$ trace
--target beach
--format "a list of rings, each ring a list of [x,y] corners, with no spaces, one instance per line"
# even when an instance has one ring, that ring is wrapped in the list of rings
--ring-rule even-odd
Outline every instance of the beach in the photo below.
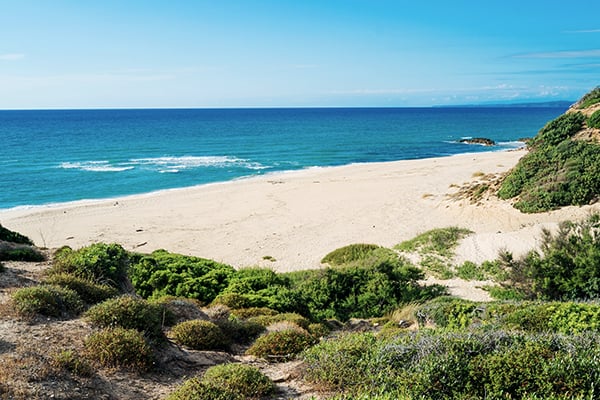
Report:
[[[598,206],[570,207],[541,214],[523,214],[509,204],[492,196],[476,204],[453,196],[462,185],[477,180],[479,176],[507,171],[525,154],[525,150],[456,155],[448,157],[379,163],[369,163],[271,174],[228,182],[105,200],[77,202],[31,208],[0,211],[0,224],[31,237],[38,246],[55,248],[66,245],[77,248],[96,242],[119,243],[127,249],[145,253],[158,249],[213,259],[236,267],[267,266],[279,271],[319,268],[322,257],[332,250],[353,243],[370,243],[390,247],[430,229],[451,226],[467,228],[475,232],[462,242],[457,250],[457,263],[466,260],[477,262],[495,258],[499,250],[506,249],[519,255],[535,247],[542,227],[553,228],[562,220],[583,218]]]

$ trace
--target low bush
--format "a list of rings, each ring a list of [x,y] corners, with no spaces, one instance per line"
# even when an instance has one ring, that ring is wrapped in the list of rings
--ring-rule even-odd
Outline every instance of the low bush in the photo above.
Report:
[[[137,294],[145,298],[154,297],[159,297],[167,295],[196,299],[204,304],[208,304],[227,287],[230,278],[235,272],[233,267],[210,260],[201,258],[170,253],[164,250],[157,250],[149,255],[137,257],[132,264],[130,274],[132,283],[136,290]]]
[[[75,291],[85,303],[92,305],[103,301],[109,298],[117,296],[120,292],[115,288],[108,285],[98,284],[86,279],[78,277],[74,275],[62,273],[51,275],[43,281],[47,284],[64,287]]]
[[[484,271],[474,263],[469,261],[465,261],[464,263],[457,267],[457,276],[462,279],[467,280],[485,280],[487,277]]]
[[[474,302],[451,297],[440,297],[421,305],[416,313],[419,324],[423,326],[429,323],[434,323],[437,327],[441,327],[454,330],[459,329],[464,329],[473,324],[474,320],[479,319],[481,311],[478,304]]]
[[[377,398],[386,393],[394,394],[392,398],[420,399],[424,398],[447,399],[471,399],[478,398],[501,399],[544,399],[595,398],[595,386],[600,376],[600,365],[597,360],[600,355],[600,339],[594,334],[573,336],[549,335],[531,335],[499,331],[479,332],[446,332],[425,331],[398,335],[392,338],[378,341],[370,334],[352,334],[338,339],[326,340],[305,352],[306,378],[330,390],[342,391],[351,398]]]
[[[17,312],[23,315],[28,315],[39,314],[52,317],[67,317],[74,316],[83,311],[84,306],[82,300],[75,291],[55,285],[41,285],[39,286],[28,287],[19,289],[12,294],[12,301]]]
[[[8,242],[28,245],[32,246],[34,245],[33,241],[26,236],[14,231],[12,231],[4,227],[0,223],[0,241],[4,241]]]
[[[211,350],[222,349],[226,347],[228,343],[223,332],[219,326],[212,322],[203,320],[190,320],[179,323],[171,329],[170,334],[175,342],[196,350]]]
[[[228,342],[232,342],[242,344],[246,344],[250,343],[265,331],[265,327],[262,325],[256,322],[245,320],[241,320],[234,318],[226,319],[222,319],[215,322],[221,329]]]
[[[74,251],[68,247],[64,247],[56,251],[54,257],[54,263],[49,272],[50,274],[61,273],[71,274],[92,281],[110,285],[122,290],[127,290],[128,284],[129,254],[119,244],[111,244],[97,243]]]
[[[127,329],[134,329],[146,334],[150,339],[164,339],[162,331],[163,321],[172,318],[168,316],[166,308],[160,305],[149,303],[148,301],[127,295],[107,300],[92,307],[85,313],[85,317],[93,323],[101,327],[112,328],[119,327]]]
[[[168,396],[167,396],[165,400],[244,400],[244,397],[234,392],[227,388],[217,386],[210,383],[205,383],[199,378],[195,377],[186,381],[178,388]]]
[[[21,244],[17,244],[6,242],[0,241],[0,261],[15,261],[36,262],[45,261],[45,256],[41,251],[34,247],[29,245]]]
[[[247,350],[247,354],[256,356],[270,360],[278,361],[291,359],[297,354],[305,350],[316,342],[313,336],[304,330],[298,329],[285,329],[287,330],[273,331],[268,333],[258,338],[251,347]]]
[[[285,321],[293,323],[305,329],[309,327],[310,321],[306,318],[296,313],[281,313],[283,314],[267,315],[262,315],[254,317],[249,318],[248,321],[256,323],[264,327],[267,327],[272,324]]]
[[[403,242],[395,246],[395,249],[407,252],[416,252],[422,255],[437,255],[443,257],[453,257],[453,252],[460,240],[473,232],[467,229],[456,227],[449,227],[435,229],[425,232],[412,239]]]
[[[278,314],[278,312],[269,308],[265,307],[252,307],[248,308],[244,308],[236,309],[231,311],[231,315],[239,319],[247,319],[252,317],[265,316],[272,316]]]
[[[321,261],[321,263],[336,266],[342,265],[363,259],[370,255],[373,251],[380,248],[380,246],[373,244],[352,244],[335,250],[327,254]]]
[[[334,391],[345,390],[352,391],[369,379],[372,369],[372,356],[377,351],[378,343],[375,336],[370,333],[348,333],[333,339],[327,339],[306,350],[302,356],[306,366],[304,377],[309,381]]]
[[[542,300],[587,300],[600,298],[600,214],[592,214],[587,219],[577,222],[564,222],[560,224],[557,232],[553,234],[549,230],[544,230],[541,239],[541,252],[533,251],[518,259],[513,258],[510,253],[503,253],[500,259],[509,273],[508,279],[504,286],[518,290],[525,296]]]
[[[205,373],[202,379],[203,383],[230,391],[246,399],[259,399],[274,392],[275,387],[272,381],[255,367],[247,365],[235,363],[216,365],[208,369]]]
[[[154,304],[157,304],[167,309],[165,321],[163,322],[167,326],[171,326],[177,323],[185,321],[198,319],[203,320],[208,320],[209,318],[207,314],[201,310],[201,305],[199,301],[192,299],[173,297],[175,296],[164,296],[154,300],[149,301]]]
[[[121,368],[137,372],[144,372],[149,370],[153,366],[154,358],[152,349],[146,341],[142,333],[134,329],[126,329],[119,327],[104,330],[94,333],[87,338],[84,344],[85,348],[85,353],[88,359],[98,363],[102,366],[110,368]]]
[[[600,110],[597,110],[588,118],[587,123],[588,127],[600,129]]]
[[[56,368],[60,370],[64,370],[81,377],[88,378],[94,375],[94,369],[87,359],[72,350],[66,350],[55,353],[52,357],[51,364]]]
[[[590,92],[586,94],[579,100],[577,104],[579,109],[582,109],[587,108],[599,102],[600,102],[600,87],[597,87]]]

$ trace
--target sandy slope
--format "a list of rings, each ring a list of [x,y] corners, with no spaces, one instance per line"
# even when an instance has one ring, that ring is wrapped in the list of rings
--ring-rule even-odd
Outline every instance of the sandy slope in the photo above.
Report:
[[[268,265],[280,271],[320,267],[319,260],[331,250],[352,243],[363,242],[391,246],[432,228],[455,225],[471,229],[476,233],[465,240],[459,247],[459,259],[477,261],[494,258],[501,247],[520,253],[534,246],[541,226],[555,226],[557,221],[583,217],[598,206],[570,207],[553,212],[533,215],[523,214],[504,202],[491,198],[478,205],[453,199],[448,195],[457,192],[456,186],[475,180],[474,173],[500,173],[514,166],[525,151],[513,151],[462,155],[442,158],[355,165],[276,174],[231,182],[96,202],[78,203],[24,210],[0,211],[0,224],[30,236],[39,246],[56,247],[67,244],[75,248],[99,241],[120,243],[126,248],[146,252],[161,248],[176,252],[211,258],[237,266]],[[276,261],[264,260],[265,256],[273,257]]]

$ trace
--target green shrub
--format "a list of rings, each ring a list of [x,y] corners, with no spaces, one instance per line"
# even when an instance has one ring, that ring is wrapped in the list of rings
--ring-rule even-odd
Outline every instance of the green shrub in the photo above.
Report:
[[[588,118],[587,123],[588,127],[600,129],[600,110],[597,110]]]
[[[380,246],[373,244],[351,244],[335,250],[327,254],[321,261],[321,263],[336,266],[342,265],[363,259],[371,254],[375,250],[380,248]]]
[[[243,344],[247,344],[252,342],[257,337],[265,331],[265,327],[262,325],[256,322],[245,320],[239,320],[235,318],[230,319],[225,319],[217,320],[215,323],[220,327],[228,341]]]
[[[0,261],[15,261],[36,262],[45,261],[45,256],[41,251],[34,247],[29,245],[21,244],[17,244],[5,242],[0,242]]]
[[[422,326],[427,322],[433,322],[436,326],[451,329],[464,329],[470,326],[474,321],[480,317],[478,304],[474,302],[450,297],[440,297],[422,305],[417,312],[419,322]]]
[[[328,318],[347,320],[354,317],[359,318],[367,318],[381,316],[404,303],[429,299],[446,292],[445,289],[437,286],[427,287],[422,286],[417,282],[424,277],[422,271],[416,268],[405,259],[386,249],[375,249],[368,257],[345,266],[312,271],[297,282],[296,289],[306,309],[303,313],[314,320],[322,320]]]
[[[243,308],[235,309],[231,311],[231,315],[239,319],[247,319],[252,317],[263,316],[272,316],[278,314],[278,312],[269,308],[265,307],[252,307],[248,308]]]
[[[374,335],[370,333],[352,333],[342,335],[337,338],[327,339],[306,350],[303,355],[303,359],[306,365],[305,379],[331,390],[336,391],[342,389],[351,391],[369,379],[373,371],[372,356],[377,352],[378,344]]]
[[[4,227],[0,223],[0,241],[4,241],[8,242],[28,245],[32,246],[35,244],[28,237],[21,234],[17,232],[12,231]]]
[[[145,334],[152,339],[163,339],[162,328],[164,319],[169,319],[166,308],[160,305],[149,303],[148,301],[130,296],[123,296],[107,300],[92,307],[85,313],[85,317],[93,323],[99,326],[108,328],[119,327],[127,329],[135,329]]]
[[[257,323],[265,327],[267,327],[272,324],[282,322],[290,322],[295,324],[305,329],[307,328],[310,323],[308,319],[296,313],[281,313],[283,314],[267,315],[263,315],[249,318],[248,321],[252,322]]]
[[[277,361],[289,359],[316,343],[314,337],[304,330],[298,329],[288,329],[284,330],[270,332],[258,338],[251,347],[247,350],[247,354]]]
[[[274,392],[275,387],[272,381],[255,367],[247,365],[235,363],[216,365],[208,369],[205,373],[202,379],[203,383],[230,391],[247,399],[257,399],[269,395]]]
[[[244,400],[244,397],[235,393],[227,388],[216,386],[209,382],[207,383],[203,382],[198,378],[191,378],[169,395],[165,400]]]
[[[54,285],[64,287],[75,291],[86,304],[95,304],[103,301],[109,298],[117,296],[119,293],[117,289],[108,285],[98,284],[83,278],[77,277],[78,276],[62,273],[51,275],[44,280],[46,284]]]
[[[134,329],[126,329],[119,327],[107,329],[94,333],[87,338],[84,344],[87,357],[91,360],[105,367],[112,368],[121,368],[139,372],[144,372],[148,370],[152,367],[154,358],[152,350],[146,341],[142,333]]]
[[[467,280],[485,280],[487,277],[483,270],[474,263],[466,260],[463,264],[457,267],[457,276],[462,279]]]
[[[67,247],[63,247],[56,252],[54,258],[54,264],[50,271],[51,274],[60,273],[64,273],[71,274],[92,281],[110,285],[123,290],[127,289],[129,262],[129,254],[119,244],[111,244],[97,243],[80,249],[75,251]]]
[[[580,113],[567,113],[548,123],[530,143],[530,150],[509,173],[504,180],[498,192],[498,196],[503,199],[516,198],[515,207],[521,211],[530,213],[546,211],[568,205],[583,205],[592,201],[600,195],[600,145],[593,143],[571,139],[581,128],[586,116]]]
[[[209,321],[199,320],[190,320],[179,323],[172,328],[170,333],[176,343],[198,350],[209,350],[222,349],[226,347],[228,343],[226,341],[225,336],[221,328],[214,323]]]
[[[199,301],[192,299],[173,297],[175,296],[164,296],[151,301],[151,303],[156,304],[166,309],[164,324],[167,326],[171,326],[179,322],[182,322],[187,320],[202,319],[206,320],[209,319],[208,315],[201,310],[201,305]]]
[[[331,328],[327,325],[323,323],[311,323],[308,327],[308,332],[314,337],[318,339],[319,338],[327,336],[331,331]]]
[[[51,363],[56,369],[64,370],[81,377],[89,378],[94,375],[94,370],[90,363],[81,355],[71,350],[65,350],[54,354],[52,357]]]
[[[541,253],[534,251],[519,259],[514,259],[511,254],[503,254],[501,259],[509,272],[509,278],[505,285],[517,289],[527,296],[544,300],[574,300],[597,299],[600,295],[600,226],[600,214],[593,214],[585,220],[577,222],[564,222],[560,224],[557,232],[553,234],[547,230],[543,230],[541,249]]]
[[[578,103],[578,108],[581,109],[587,108],[599,102],[600,102],[600,87],[596,87],[595,89],[583,96],[581,100]]]
[[[132,282],[137,294],[145,298],[153,297],[157,298],[166,295],[196,299],[204,304],[208,304],[227,287],[230,278],[235,272],[233,267],[210,260],[201,258],[170,253],[164,250],[158,250],[149,255],[140,257],[132,263],[130,274]]]
[[[412,239],[403,242],[395,246],[395,249],[407,252],[416,252],[422,255],[437,255],[443,257],[451,257],[454,255],[453,251],[462,239],[473,232],[467,229],[456,227],[449,227],[430,230],[419,235]]]
[[[78,295],[75,291],[55,285],[41,285],[39,286],[28,287],[19,289],[12,294],[12,298],[15,308],[20,314],[29,315],[36,313],[52,317],[66,317],[76,315],[83,311],[83,303]]]

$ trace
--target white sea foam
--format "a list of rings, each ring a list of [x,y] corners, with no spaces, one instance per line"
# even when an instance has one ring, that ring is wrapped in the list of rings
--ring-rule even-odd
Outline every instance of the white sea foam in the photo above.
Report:
[[[82,162],[64,162],[59,165],[60,168],[67,169],[76,169],[85,171],[98,172],[120,172],[133,169],[133,166],[117,165],[110,164],[110,161],[86,161]]]
[[[237,166],[253,170],[260,170],[270,168],[258,162],[252,162],[248,160],[229,156],[182,156],[178,157],[170,156],[163,157],[131,159],[125,162],[112,163],[106,160],[94,161],[70,162],[64,162],[59,165],[59,168],[68,169],[76,169],[85,171],[100,172],[119,172],[139,168],[154,170],[160,173],[177,173],[182,170],[198,168],[213,167],[219,168]]]

